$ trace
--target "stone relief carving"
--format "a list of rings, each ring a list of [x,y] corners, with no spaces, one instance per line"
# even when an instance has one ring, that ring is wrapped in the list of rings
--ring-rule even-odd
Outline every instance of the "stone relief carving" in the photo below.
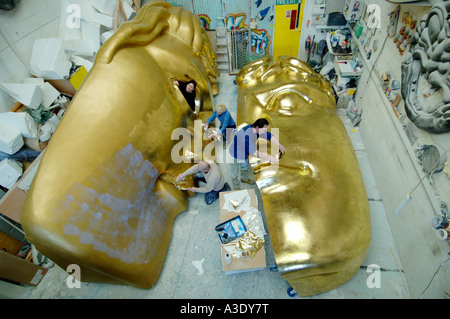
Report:
[[[445,0],[432,7],[426,16],[422,18],[411,41],[410,53],[402,64],[402,96],[405,101],[405,107],[407,115],[412,122],[418,127],[430,133],[442,133],[450,131],[450,41],[449,11],[450,9],[450,1]],[[435,105],[427,105],[421,101],[420,96],[419,81],[421,76],[436,89],[442,89],[443,101]]]

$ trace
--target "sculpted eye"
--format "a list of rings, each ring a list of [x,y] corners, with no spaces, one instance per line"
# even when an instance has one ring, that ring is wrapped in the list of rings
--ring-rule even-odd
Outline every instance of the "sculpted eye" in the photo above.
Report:
[[[280,143],[285,147],[284,155],[277,158],[277,163],[257,160],[253,168],[264,205],[265,214],[279,271],[300,296],[310,296],[330,290],[349,280],[358,270],[368,251],[370,243],[370,216],[365,188],[360,171],[348,168],[359,166],[346,130],[336,112],[336,104],[329,84],[322,77],[303,62],[291,57],[270,58],[255,61],[254,66],[259,68],[263,62],[266,70],[258,74],[254,71],[262,69],[249,67],[241,70],[236,79],[239,88],[237,120],[261,117],[270,119],[270,132],[278,130]],[[329,237],[324,229],[333,229],[333,238]]]

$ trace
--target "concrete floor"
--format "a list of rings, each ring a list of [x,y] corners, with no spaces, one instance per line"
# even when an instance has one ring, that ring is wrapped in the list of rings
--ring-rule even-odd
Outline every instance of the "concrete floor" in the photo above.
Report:
[[[408,293],[398,265],[399,261],[384,208],[361,136],[357,128],[353,128],[350,122],[345,116],[345,111],[339,108],[338,113],[346,126],[357,156],[365,183],[370,205],[372,224],[372,238],[368,258],[355,276],[345,284],[331,291],[308,298],[292,297],[287,294],[288,285],[279,272],[272,272],[269,268],[276,265],[271,244],[270,235],[265,235],[267,267],[263,270],[232,275],[227,275],[222,271],[220,251],[217,235],[214,228],[219,222],[219,200],[207,207],[200,194],[190,199],[189,209],[176,218],[170,245],[164,265],[158,281],[155,286],[147,290],[124,286],[90,283],[82,283],[80,288],[68,288],[66,282],[68,274],[57,265],[51,269],[37,288],[28,287],[17,292],[15,296],[19,298],[128,298],[139,299],[143,298],[216,299],[293,299],[369,299],[373,298],[394,299],[408,298]],[[233,82],[234,76],[222,75],[219,82],[220,93],[215,97],[216,104],[224,103],[236,119],[237,87]],[[381,281],[379,287],[371,288],[366,284],[371,273],[367,269],[370,264],[376,264],[381,268],[380,277]],[[226,166],[221,166],[225,177],[229,178]],[[258,202],[263,203],[257,190],[259,198]],[[248,187],[258,187],[243,184]],[[264,211],[261,203],[260,210]]]

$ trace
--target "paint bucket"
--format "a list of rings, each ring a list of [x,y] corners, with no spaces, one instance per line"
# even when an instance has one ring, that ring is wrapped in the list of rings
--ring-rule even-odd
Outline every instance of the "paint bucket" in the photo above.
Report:
[[[232,260],[232,258],[230,254],[228,253],[226,253],[224,257],[225,258],[225,262],[228,264],[231,264]]]
[[[449,240],[450,238],[450,230],[440,229],[437,230],[437,235],[439,239],[444,240]]]
[[[437,216],[439,217],[435,217],[432,222],[434,228],[438,229],[443,228],[448,228],[449,226],[449,220],[448,220],[442,216]]]

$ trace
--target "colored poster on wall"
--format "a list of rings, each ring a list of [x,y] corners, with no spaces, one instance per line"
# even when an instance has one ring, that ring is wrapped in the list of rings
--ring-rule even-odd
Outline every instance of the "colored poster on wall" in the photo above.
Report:
[[[218,1],[204,0],[170,0],[169,3],[175,6],[181,6],[185,9],[197,14],[205,30],[212,31],[216,29],[218,22],[218,18],[224,20],[227,30],[241,30],[245,29],[249,30],[249,37],[248,41],[251,45],[249,52],[251,60],[258,58],[265,55],[272,54],[275,11],[275,1],[271,0],[253,0],[249,1],[237,0]],[[300,0],[277,0],[287,4],[298,3]],[[252,20],[254,21],[254,26],[250,25]]]

